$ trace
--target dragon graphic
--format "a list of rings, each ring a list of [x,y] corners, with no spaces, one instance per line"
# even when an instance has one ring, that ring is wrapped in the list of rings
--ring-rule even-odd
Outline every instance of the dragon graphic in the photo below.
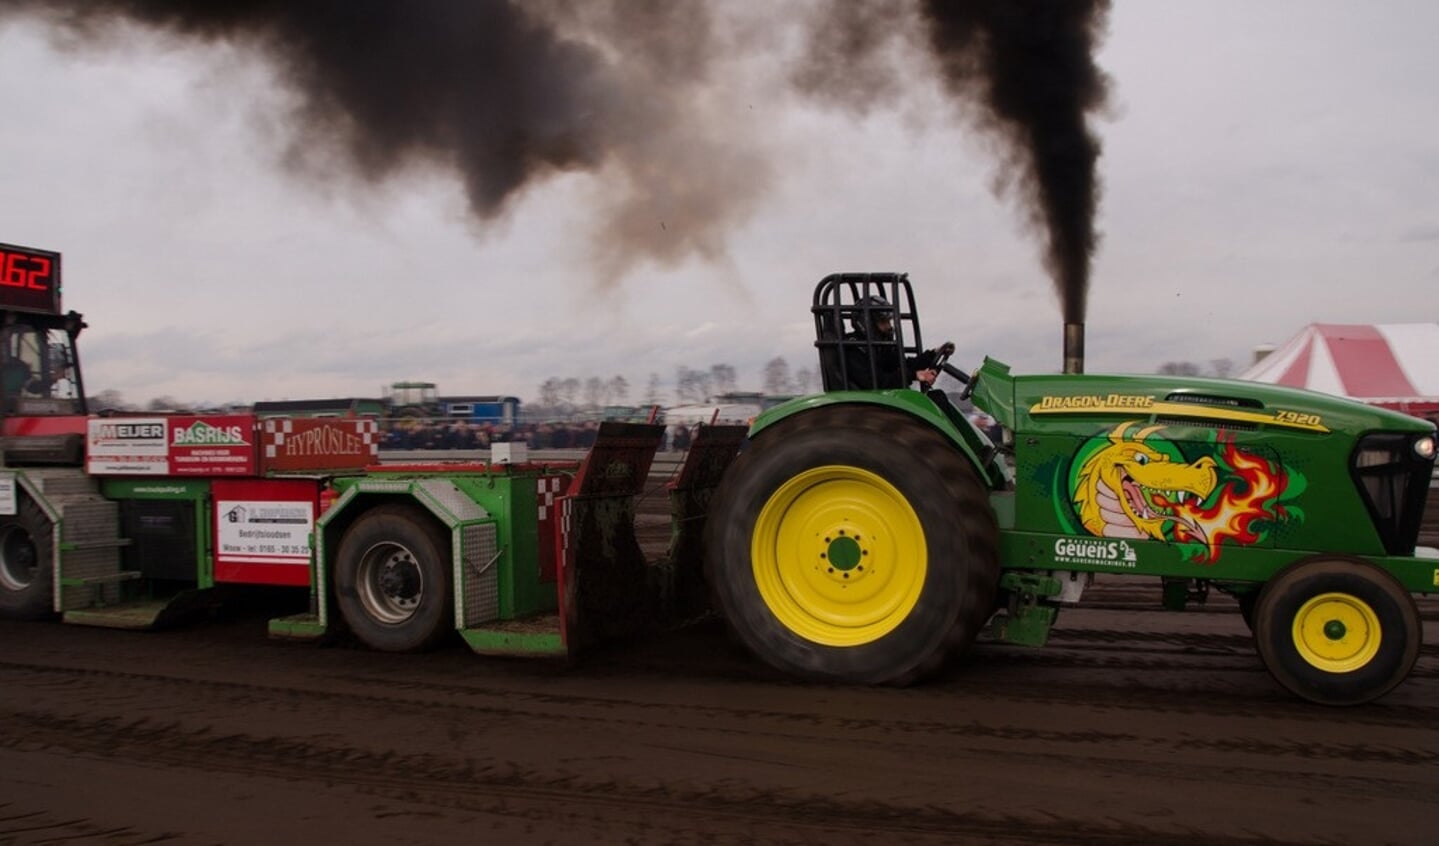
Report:
[[[1216,461],[1207,456],[1187,464],[1145,441],[1163,427],[1153,426],[1132,431],[1138,424],[1124,423],[1107,435],[1109,443],[1087,458],[1076,475],[1074,502],[1084,528],[1092,534],[1104,537],[1167,540],[1165,530],[1168,524],[1187,519],[1176,508],[1192,498],[1205,500],[1217,485]],[[1192,531],[1201,532],[1197,526],[1187,524]]]
[[[1238,448],[1231,439],[1215,436],[1211,453],[1189,460],[1174,442],[1158,435],[1165,427],[1130,421],[1090,440],[1076,455],[1070,478],[1070,499],[1084,530],[1095,536],[1181,544],[1190,559],[1210,563],[1218,560],[1223,542],[1248,545],[1263,541],[1274,526],[1303,516],[1290,502],[1304,487],[1303,478],[1288,473],[1264,456]]]

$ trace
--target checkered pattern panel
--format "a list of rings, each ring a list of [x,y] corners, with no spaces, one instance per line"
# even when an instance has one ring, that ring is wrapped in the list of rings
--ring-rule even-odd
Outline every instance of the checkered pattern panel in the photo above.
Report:
[[[558,476],[548,476],[537,478],[537,494],[538,516],[539,522],[542,524],[548,521],[553,513],[555,498],[561,493],[564,477]]]
[[[264,453],[266,458],[275,458],[289,436],[295,433],[294,418],[266,418],[264,422],[263,431],[267,436],[264,440]],[[352,427],[360,438],[373,463],[378,463],[378,457],[380,438],[378,421],[370,418],[338,419],[331,422]]]

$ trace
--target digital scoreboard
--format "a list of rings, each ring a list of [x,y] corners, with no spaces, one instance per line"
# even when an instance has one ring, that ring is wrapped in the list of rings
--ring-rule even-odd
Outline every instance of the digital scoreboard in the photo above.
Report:
[[[61,258],[60,253],[26,247],[0,243],[0,308],[59,315],[61,311]]]

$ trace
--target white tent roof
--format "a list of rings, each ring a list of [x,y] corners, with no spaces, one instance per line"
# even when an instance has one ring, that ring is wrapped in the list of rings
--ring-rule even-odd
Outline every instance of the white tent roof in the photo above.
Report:
[[[1296,387],[1377,403],[1426,402],[1439,401],[1439,323],[1373,324],[1315,324],[1310,325],[1237,378]]]

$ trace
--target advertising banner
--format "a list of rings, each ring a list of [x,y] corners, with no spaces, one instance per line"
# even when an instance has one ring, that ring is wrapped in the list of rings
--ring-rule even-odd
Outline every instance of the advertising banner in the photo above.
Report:
[[[318,508],[318,484],[313,480],[219,480],[213,482],[215,563],[215,582],[307,586],[310,574],[311,540]]]
[[[169,471],[169,456],[166,419],[161,417],[149,418],[90,418],[87,430],[87,471],[92,474],[129,475],[166,475]]]
[[[256,474],[255,418],[247,415],[207,415],[203,416],[179,416],[167,418],[169,451],[169,472],[174,475],[234,476]]]
[[[263,420],[261,433],[262,459],[264,471],[297,471],[359,469],[378,463],[378,424],[371,418],[276,418]]]
[[[160,417],[122,417],[90,419],[87,425],[87,471],[94,475],[257,476],[257,454],[254,417],[247,415],[177,415]]]

